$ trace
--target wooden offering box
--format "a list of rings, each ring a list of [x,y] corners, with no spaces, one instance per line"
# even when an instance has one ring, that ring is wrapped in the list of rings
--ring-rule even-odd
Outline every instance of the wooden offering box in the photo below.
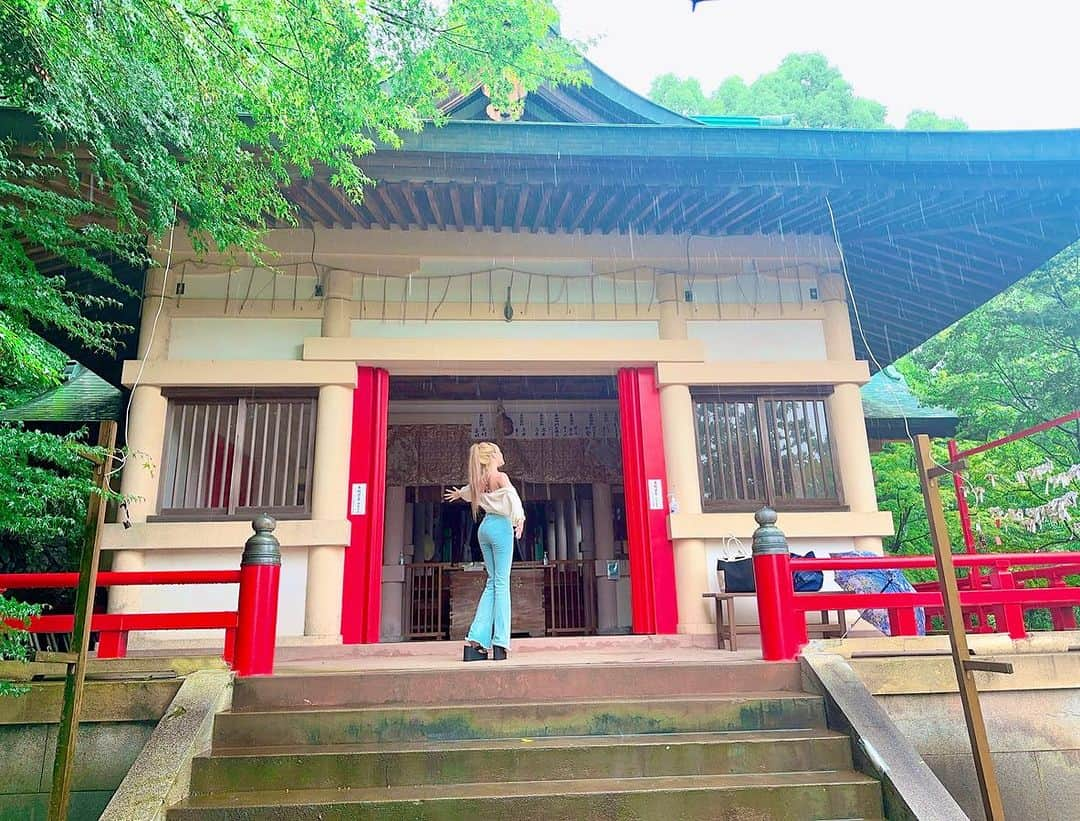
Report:
[[[543,598],[544,580],[544,570],[542,566],[529,563],[513,566],[510,582],[511,606],[511,634],[518,635],[545,636],[546,624]],[[468,565],[447,570],[445,575],[449,586],[450,606],[450,639],[463,641],[474,618],[477,605],[487,579],[487,575],[482,565]]]

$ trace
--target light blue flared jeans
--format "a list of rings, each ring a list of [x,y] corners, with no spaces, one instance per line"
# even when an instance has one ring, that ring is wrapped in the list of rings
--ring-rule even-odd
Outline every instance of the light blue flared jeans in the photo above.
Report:
[[[509,517],[488,513],[482,522],[477,533],[488,577],[476,611],[467,639],[490,649],[492,644],[509,649],[511,614],[509,582],[513,553],[513,530]]]

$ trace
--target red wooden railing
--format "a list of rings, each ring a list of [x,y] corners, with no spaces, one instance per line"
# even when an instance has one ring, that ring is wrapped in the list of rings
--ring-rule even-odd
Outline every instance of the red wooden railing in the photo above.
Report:
[[[948,440],[947,446],[950,462],[953,466],[952,476],[957,502],[957,507],[965,548],[968,553],[976,553],[977,544],[972,524],[970,511],[966,496],[962,460],[969,456],[984,452],[1066,424],[1070,422],[1080,420],[1080,408],[1067,414],[986,443],[963,450],[959,449],[958,443],[953,439]]]
[[[236,610],[141,613],[93,613],[90,630],[99,633],[97,658],[122,658],[126,656],[128,632],[191,629],[225,629],[223,657],[239,676],[273,673],[280,566],[263,556],[261,562],[252,547],[265,547],[268,537],[276,550],[276,539],[268,535],[273,528],[272,520],[256,519],[257,534],[248,541],[240,570],[117,572],[104,571],[97,574],[96,587],[226,584],[238,584],[238,604]],[[78,573],[27,573],[23,574],[0,574],[0,592],[34,589],[74,589],[79,581]],[[71,633],[74,629],[74,614],[48,614],[32,617],[27,623],[6,619],[7,626],[35,633]]]
[[[766,660],[793,660],[808,641],[805,617],[807,611],[884,609],[888,612],[892,635],[916,635],[916,608],[925,608],[928,618],[943,611],[943,597],[935,582],[929,588],[910,592],[857,593],[849,592],[795,593],[792,582],[792,572],[815,570],[882,570],[935,568],[934,556],[917,556],[792,558],[787,552],[755,553],[754,561],[763,650]],[[987,613],[995,615],[993,630],[1007,631],[1012,638],[1025,637],[1024,611],[1049,608],[1053,616],[1055,629],[1074,629],[1075,621],[1074,607],[1080,605],[1080,587],[1066,586],[1064,578],[1080,571],[1080,553],[1022,553],[954,556],[955,565],[972,569],[960,589],[960,602],[969,628],[973,631],[988,627]],[[1040,578],[1049,581],[1049,587],[1027,587],[1023,584]],[[986,577],[978,571],[988,569]]]

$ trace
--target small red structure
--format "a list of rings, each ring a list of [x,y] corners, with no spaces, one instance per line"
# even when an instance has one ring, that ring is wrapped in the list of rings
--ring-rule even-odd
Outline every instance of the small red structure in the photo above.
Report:
[[[969,507],[964,489],[963,466],[962,460],[969,456],[984,452],[1001,446],[1080,419],[1080,409],[1076,409],[1068,414],[981,445],[960,451],[958,444],[954,439],[950,439],[947,444],[950,463],[955,466],[952,475],[956,496],[958,512],[966,551],[970,553],[976,553],[976,541],[972,525]]]
[[[927,619],[943,612],[943,598],[936,581],[915,592],[856,593],[846,592],[795,593],[791,573],[803,571],[935,568],[934,556],[899,556],[832,558],[791,558],[774,511],[765,508],[754,515],[760,526],[754,536],[754,563],[763,655],[767,661],[794,660],[807,642],[806,617],[807,611],[882,609],[888,611],[892,635],[916,636],[916,608],[925,608]],[[961,585],[960,600],[968,630],[987,632],[988,622],[979,622],[980,614],[995,613],[994,632],[1006,631],[1014,638],[1025,638],[1024,611],[1034,609],[1049,609],[1054,616],[1054,629],[1072,629],[1075,625],[1074,607],[1080,606],[1080,588],[1065,585],[1064,577],[1080,571],[1080,552],[967,555],[954,556],[955,566],[969,568],[968,583]],[[1047,588],[1028,588],[1023,583],[1040,577],[1054,582]],[[989,585],[972,584],[971,579],[990,579]]]
[[[277,525],[270,516],[260,515],[253,523],[254,534],[246,543],[240,570],[121,572],[100,572],[97,577],[97,587],[217,584],[239,584],[238,608],[234,611],[147,613],[94,613],[90,631],[99,633],[97,658],[124,658],[127,653],[128,632],[191,629],[225,629],[225,638],[222,656],[239,676],[266,675],[273,673],[280,570],[280,548],[272,532]],[[77,587],[79,573],[53,573],[0,574],[0,591]],[[50,614],[33,617],[28,624],[7,620],[10,626],[36,633],[68,633],[74,629],[74,614]]]

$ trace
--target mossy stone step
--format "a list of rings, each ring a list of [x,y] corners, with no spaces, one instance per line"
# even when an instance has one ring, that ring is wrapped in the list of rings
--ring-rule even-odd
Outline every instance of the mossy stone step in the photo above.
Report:
[[[193,798],[168,811],[168,821],[356,821],[367,819],[382,821],[503,821],[508,818],[572,818],[581,821],[621,818],[709,821],[722,817],[799,821],[882,817],[880,786],[876,781],[853,772],[684,776],[676,777],[440,785],[342,790],[296,790],[238,793]]]
[[[825,728],[824,706],[821,697],[789,692],[772,692],[652,699],[595,700],[542,703],[462,705],[431,707],[389,707],[222,713],[215,720],[213,743],[215,748],[350,744],[374,742],[668,733],[746,731]]]
[[[746,691],[801,691],[801,673],[798,663],[732,662],[606,663],[600,676],[595,664],[521,665],[511,661],[505,664],[461,664],[451,669],[403,670],[373,670],[360,672],[299,674],[239,679],[235,684],[232,707],[235,712],[314,707],[350,707],[407,704],[415,706],[509,702],[560,701],[568,699],[669,697],[688,694],[735,693]]]
[[[655,735],[533,738],[316,747],[219,750],[212,756],[194,759],[191,784],[193,795],[273,789],[287,784],[290,789],[330,789],[412,785],[638,777],[835,770],[852,768],[849,738],[826,730],[782,730],[769,732],[695,733]]]

